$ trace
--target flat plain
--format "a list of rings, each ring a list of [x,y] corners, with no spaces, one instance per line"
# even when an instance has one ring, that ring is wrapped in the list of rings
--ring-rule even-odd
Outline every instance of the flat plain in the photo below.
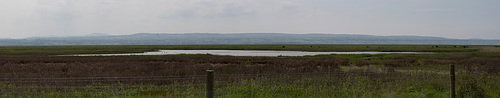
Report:
[[[456,65],[457,87],[456,94],[460,97],[500,97],[500,77],[498,73],[500,69],[500,46],[458,45],[123,45],[111,46],[16,46],[0,47],[0,90],[3,97],[205,97],[205,70],[214,70],[216,77],[216,97],[450,97],[449,75],[450,65]],[[296,57],[244,57],[220,56],[204,54],[190,55],[123,56],[75,57],[57,55],[85,54],[139,53],[157,50],[268,50],[311,51],[345,52],[356,51],[403,52],[433,52],[430,54],[336,54]]]

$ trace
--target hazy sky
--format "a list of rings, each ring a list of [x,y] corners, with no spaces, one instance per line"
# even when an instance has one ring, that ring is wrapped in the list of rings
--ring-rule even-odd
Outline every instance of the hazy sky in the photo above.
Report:
[[[19,38],[35,36],[47,36],[56,35],[60,36],[77,35],[83,35],[93,33],[104,33],[117,35],[139,33],[252,33],[256,32],[263,33],[314,33],[347,34],[392,35],[405,35],[434,36],[452,38],[471,38],[500,39],[500,0],[0,0],[0,38]]]

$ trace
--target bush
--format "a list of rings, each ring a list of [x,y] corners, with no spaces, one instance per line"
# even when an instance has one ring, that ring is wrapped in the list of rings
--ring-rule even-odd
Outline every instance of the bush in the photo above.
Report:
[[[417,59],[415,57],[407,56],[398,56],[396,57],[392,60],[390,60],[386,61],[384,65],[390,67],[395,67],[410,66],[417,62]]]
[[[432,59],[425,59],[424,61],[423,59],[422,65],[445,65],[454,64],[454,62],[452,61],[446,60]]]
[[[359,67],[364,66],[369,66],[370,64],[370,62],[362,60],[358,61],[357,61],[355,65],[357,66],[361,66]]]
[[[458,84],[458,88],[457,97],[462,98],[486,98],[486,93],[484,89],[478,85],[477,81],[474,77],[470,76],[465,76],[467,77],[463,77],[463,80],[469,80],[467,81],[462,81],[465,83]]]
[[[499,70],[500,72],[500,63],[496,62],[490,62],[485,65],[480,67],[479,70],[479,71],[488,73],[489,74],[493,74],[500,73]]]

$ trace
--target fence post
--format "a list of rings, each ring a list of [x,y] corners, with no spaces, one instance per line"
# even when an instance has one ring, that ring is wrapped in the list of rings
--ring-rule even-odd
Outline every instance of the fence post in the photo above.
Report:
[[[455,98],[455,65],[450,65],[450,87],[451,85],[450,90],[450,98]]]
[[[206,70],[207,74],[206,89],[207,90],[206,95],[207,98],[214,98],[214,77],[213,70]]]

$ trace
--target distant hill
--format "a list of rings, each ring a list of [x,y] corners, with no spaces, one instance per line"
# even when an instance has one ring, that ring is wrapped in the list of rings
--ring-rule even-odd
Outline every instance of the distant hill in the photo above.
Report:
[[[201,33],[173,34],[140,33],[129,35],[111,35],[100,33],[96,33],[83,36],[65,37],[36,37],[21,39],[0,39],[0,46],[36,46],[59,45],[168,45],[191,44],[409,44],[416,45],[420,44],[431,45],[500,45],[500,40],[465,39],[450,39],[438,37],[414,36],[384,36],[362,35],[340,34],[293,34],[271,33],[253,33],[231,34]]]

